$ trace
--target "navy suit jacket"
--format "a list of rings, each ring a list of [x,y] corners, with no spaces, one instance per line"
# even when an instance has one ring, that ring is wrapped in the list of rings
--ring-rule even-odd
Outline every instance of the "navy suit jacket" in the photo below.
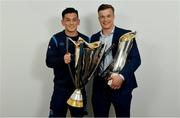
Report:
[[[121,72],[118,72],[123,75],[125,80],[123,83],[122,87],[121,88],[122,91],[128,93],[132,91],[133,89],[137,87],[137,84],[134,72],[135,72],[138,67],[140,66],[141,62],[140,56],[137,45],[136,40],[134,40],[133,45],[131,51],[130,51],[126,61],[126,63],[124,67]],[[113,59],[117,51],[119,40],[120,37],[124,34],[128,32],[130,32],[130,30],[123,29],[121,28],[115,27],[115,30],[114,31],[112,43],[115,46],[112,49],[112,53],[113,57]],[[91,36],[91,42],[97,41],[99,40],[101,35],[100,36],[100,32],[97,33]],[[98,79],[99,78],[94,78],[94,81],[97,81]],[[99,82],[98,84],[100,84]]]

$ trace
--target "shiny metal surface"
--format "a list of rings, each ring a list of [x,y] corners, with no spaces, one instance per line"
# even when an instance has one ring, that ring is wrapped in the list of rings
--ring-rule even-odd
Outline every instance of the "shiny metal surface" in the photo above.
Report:
[[[105,78],[108,76],[112,73],[119,73],[123,68],[127,60],[126,60],[129,53],[133,45],[133,41],[135,38],[136,32],[129,32],[123,35],[119,38],[118,49],[116,54],[114,58],[112,63],[108,66],[104,72],[103,71],[102,77],[106,77]]]
[[[83,107],[83,99],[82,94],[80,89],[76,89],[68,100],[67,103],[72,106],[75,107],[81,107],[79,108]]]
[[[121,71],[124,66],[126,62],[126,59],[131,49],[133,44],[133,40],[135,37],[136,32],[129,32],[120,37],[119,43],[118,46],[119,47],[116,55],[114,59],[114,64],[112,72],[117,72]]]
[[[86,41],[81,38],[79,38],[77,42],[76,42],[71,39],[68,39],[73,42],[75,46],[75,75],[73,76],[72,77],[74,84],[76,88],[76,89],[68,100],[67,102],[70,106],[77,107],[83,107],[83,99],[82,95],[81,90],[86,84],[93,76],[93,75],[97,68],[101,60],[103,53],[105,49],[103,45],[99,41],[91,43],[87,43]],[[69,67],[70,71],[70,72],[72,76],[71,70]]]

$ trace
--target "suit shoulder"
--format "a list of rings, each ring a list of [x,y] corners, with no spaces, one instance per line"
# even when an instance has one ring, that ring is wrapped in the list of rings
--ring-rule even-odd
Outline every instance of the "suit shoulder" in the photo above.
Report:
[[[96,33],[92,35],[91,34],[91,39],[94,39],[95,37],[95,39],[99,37],[100,35],[100,31]]]
[[[56,43],[63,42],[65,41],[63,40],[67,38],[66,37],[64,31],[60,31],[62,32],[55,33],[51,38],[52,41],[53,39]]]
[[[116,26],[115,30],[126,33],[131,31],[131,30],[123,28],[117,27]]]
[[[92,36],[96,36],[100,35],[100,30],[99,32],[92,34],[91,38]]]
[[[60,31],[62,32],[58,32],[53,35],[53,36],[57,37],[60,37],[65,35],[64,32],[65,31]]]
[[[80,33],[79,32],[80,36],[81,37],[87,41],[89,40],[89,37],[87,35]]]

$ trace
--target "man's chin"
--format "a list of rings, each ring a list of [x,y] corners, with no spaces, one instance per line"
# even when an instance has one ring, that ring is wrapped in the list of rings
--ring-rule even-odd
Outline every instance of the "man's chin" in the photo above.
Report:
[[[76,32],[76,29],[72,29],[70,30],[68,31],[70,32]]]
[[[112,27],[108,26],[104,26],[103,29],[110,29]]]

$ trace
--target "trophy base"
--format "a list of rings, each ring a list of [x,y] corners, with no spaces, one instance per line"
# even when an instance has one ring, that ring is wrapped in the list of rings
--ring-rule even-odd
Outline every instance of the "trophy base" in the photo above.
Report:
[[[75,107],[82,108],[83,106],[83,99],[81,91],[81,89],[76,89],[68,100],[67,103],[69,105],[73,107]]]

